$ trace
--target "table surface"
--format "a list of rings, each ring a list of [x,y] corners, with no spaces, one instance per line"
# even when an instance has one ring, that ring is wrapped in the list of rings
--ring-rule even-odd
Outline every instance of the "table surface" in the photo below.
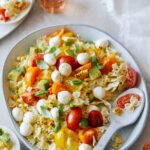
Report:
[[[100,0],[75,0],[77,1],[72,0],[68,0],[64,13],[58,14],[49,14],[44,12],[39,6],[38,2],[36,1],[34,6],[31,12],[24,22],[12,33],[8,36],[2,40],[0,40],[0,50],[1,54],[0,64],[1,80],[2,78],[2,67],[5,60],[12,47],[21,39],[30,33],[41,28],[54,25],[74,23],[77,24],[86,24],[90,25],[95,26],[105,31],[114,37],[124,45],[132,54],[136,60],[140,67],[146,80],[147,85],[149,94],[150,94],[150,69],[147,69],[147,66],[150,66],[150,50],[144,48],[144,42],[142,46],[143,47],[136,46],[135,42],[142,42],[144,41],[138,41],[134,38],[137,33],[135,28],[134,33],[130,33],[130,28],[127,28],[126,33],[128,33],[128,36],[122,33],[122,29],[125,24],[121,24],[113,18],[111,14],[107,11],[105,6],[101,4]],[[150,132],[149,128],[150,124],[150,117],[149,115],[147,123],[142,134],[136,142],[131,148],[133,150],[140,150],[141,144],[146,140],[150,138]],[[7,126],[13,129],[12,123],[11,122],[3,99],[1,99],[0,118],[0,124]],[[22,143],[22,150],[26,150],[27,149]],[[149,37],[146,41],[150,43]],[[0,90],[0,94],[2,94],[2,90]],[[2,82],[0,79],[0,83]],[[122,18],[117,18],[120,19]],[[150,25],[149,28],[150,30]]]

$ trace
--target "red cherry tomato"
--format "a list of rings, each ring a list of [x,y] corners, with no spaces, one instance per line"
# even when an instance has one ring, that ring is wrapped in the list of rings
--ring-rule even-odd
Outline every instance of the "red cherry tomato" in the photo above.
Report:
[[[2,20],[5,22],[9,20],[10,18],[5,15],[6,9],[2,8],[0,8],[0,15],[2,16]]]
[[[93,136],[96,140],[98,135],[98,134],[96,129],[92,128],[88,129],[90,128],[86,129],[83,129],[79,131],[79,138],[81,142],[87,144],[92,145],[93,141]]]
[[[126,77],[126,82],[127,88],[132,88],[136,86],[138,81],[138,74],[132,67],[128,66],[128,71]]]
[[[33,58],[32,63],[32,67],[36,67],[37,65],[36,61],[39,60],[44,60],[44,54],[42,53],[36,53],[34,57]]]
[[[75,131],[79,126],[79,123],[82,117],[82,109],[79,107],[75,107],[71,109],[68,113],[66,117],[67,127],[70,129]]]
[[[56,67],[59,68],[59,65],[63,63],[67,63],[71,65],[72,69],[74,70],[80,66],[80,65],[75,58],[74,58],[70,56],[63,56],[58,58],[56,63]]]
[[[89,114],[88,119],[88,123],[90,126],[96,128],[94,127],[99,127],[103,125],[103,117],[100,111],[94,110],[92,110]]]
[[[39,89],[34,89],[29,92],[24,93],[21,97],[22,97],[22,99],[24,102],[25,103],[31,106],[34,106],[37,102],[39,99],[39,98],[35,96],[35,92],[39,91],[37,90]]]
[[[128,94],[120,97],[117,101],[117,106],[121,108],[124,108],[125,106],[125,104],[130,103],[130,100],[132,96],[138,98],[136,99],[140,100],[140,96],[138,94],[130,93],[132,94]]]

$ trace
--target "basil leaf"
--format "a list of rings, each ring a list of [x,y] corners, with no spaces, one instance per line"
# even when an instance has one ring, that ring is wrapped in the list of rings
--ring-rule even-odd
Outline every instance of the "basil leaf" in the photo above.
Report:
[[[61,119],[59,118],[58,117],[55,123],[55,132],[58,132],[61,128]]]
[[[47,91],[43,90],[35,92],[35,96],[38,96],[36,97],[49,93]]]
[[[5,133],[0,136],[0,141],[1,141],[5,144],[7,144],[10,140],[9,134],[7,133]]]
[[[41,112],[44,117],[49,118],[51,119],[52,117],[51,113],[49,113],[51,112],[47,110],[49,109],[45,108],[47,107],[41,106]]]
[[[82,118],[79,124],[79,126],[81,126],[83,128],[87,128],[88,126],[88,119],[84,118]]]
[[[80,80],[75,80],[71,82],[75,85],[79,85],[82,84],[82,81]]]
[[[96,57],[97,56],[92,56],[91,59],[92,64],[98,68],[100,70],[104,69],[104,66],[100,65]]]
[[[74,51],[75,50],[66,49],[65,52],[70,56],[74,57],[75,56]]]
[[[70,46],[74,43],[72,41],[68,40],[69,41],[65,41],[65,45],[68,46]]]
[[[0,136],[4,133],[2,129],[0,127]]]
[[[57,106],[59,113],[59,115],[63,115],[63,113],[64,113],[62,108],[59,104],[59,106]]]
[[[41,60],[37,60],[37,66],[42,69],[48,69],[49,67],[46,62],[45,62]]]
[[[51,47],[49,52],[52,53],[54,53],[57,49],[55,46],[53,47]]]

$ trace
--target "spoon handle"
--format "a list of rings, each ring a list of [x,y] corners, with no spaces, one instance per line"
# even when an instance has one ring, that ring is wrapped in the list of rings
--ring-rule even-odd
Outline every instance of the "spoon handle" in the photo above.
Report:
[[[97,145],[95,146],[94,150],[104,150],[106,146],[115,132],[119,129],[119,127],[116,123],[112,122],[105,133],[104,134],[101,138]]]

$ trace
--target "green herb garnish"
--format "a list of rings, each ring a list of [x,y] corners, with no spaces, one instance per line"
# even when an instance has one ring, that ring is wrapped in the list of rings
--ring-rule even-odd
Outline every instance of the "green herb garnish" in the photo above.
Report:
[[[36,97],[49,93],[47,91],[43,90],[35,92],[35,96],[38,96]]]
[[[37,66],[42,69],[48,69],[49,67],[47,63],[41,60],[37,60]]]
[[[79,126],[83,128],[87,128],[88,126],[88,119],[84,118],[82,118],[80,122]]]
[[[65,45],[68,46],[70,46],[74,43],[72,41],[68,40],[69,41],[65,41]]]
[[[82,81],[80,80],[75,80],[71,82],[75,85],[79,85],[82,84]]]
[[[57,47],[51,47],[49,52],[52,53],[54,53],[57,49]]]
[[[97,68],[101,70],[104,69],[104,66],[100,65],[96,57],[97,56],[92,56],[91,59],[92,64],[97,67]]]

